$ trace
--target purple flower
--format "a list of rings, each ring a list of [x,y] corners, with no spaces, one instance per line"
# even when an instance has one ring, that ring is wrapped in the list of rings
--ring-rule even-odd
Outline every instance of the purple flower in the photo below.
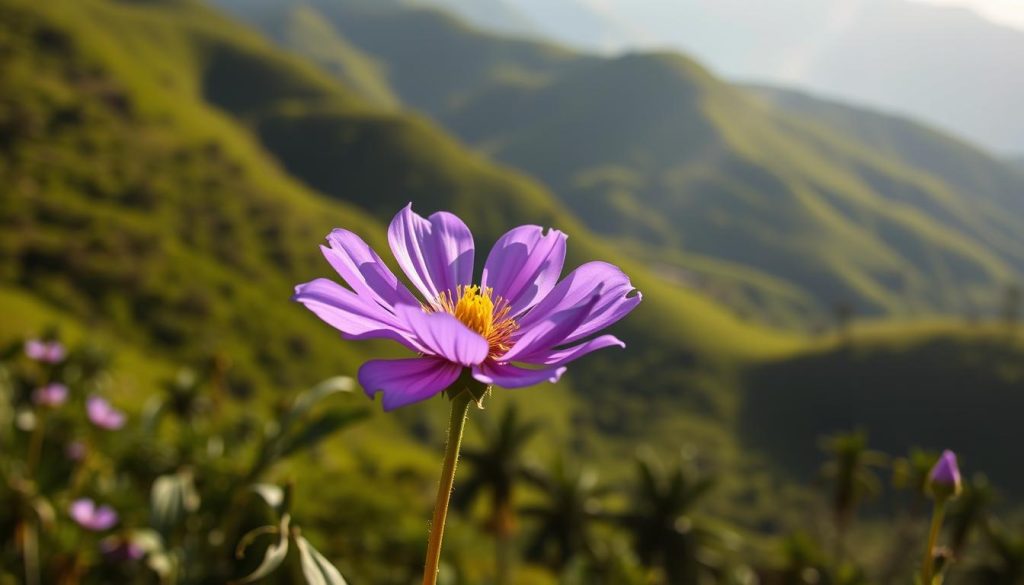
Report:
[[[62,405],[66,402],[69,393],[68,389],[65,385],[58,383],[52,383],[45,386],[38,388],[33,392],[32,399],[36,405],[54,408]]]
[[[88,417],[92,423],[101,428],[109,430],[117,430],[124,426],[126,421],[126,417],[124,413],[110,405],[110,403],[103,398],[92,394],[87,400],[86,408]]]
[[[954,452],[950,450],[945,450],[930,472],[929,477],[929,482],[932,492],[936,495],[942,497],[946,497],[958,495],[962,488],[962,484],[961,475],[958,466],[957,458]]]
[[[381,338],[395,340],[420,356],[406,359],[372,360],[360,367],[358,378],[369,396],[382,392],[385,411],[432,397],[452,385],[466,369],[482,384],[516,388],[559,379],[568,363],[595,350],[625,344],[612,335],[591,336],[627,315],[642,300],[623,271],[605,262],[585,263],[559,282],[566,251],[566,234],[531,225],[514,228],[499,239],[486,259],[479,284],[473,284],[474,242],[468,227],[455,215],[443,211],[424,218],[413,212],[411,204],[398,213],[387,231],[391,249],[401,268],[422,297],[414,296],[364,241],[348,230],[336,229],[327,236],[328,246],[321,246],[324,256],[350,288],[322,278],[297,286],[294,298],[350,340]]]
[[[118,523],[118,515],[110,506],[104,505],[97,507],[93,500],[87,498],[83,498],[74,501],[69,508],[69,514],[72,519],[85,529],[92,531],[104,531],[109,529]]]
[[[110,537],[103,540],[99,543],[100,551],[104,557],[111,561],[116,562],[135,561],[141,559],[145,554],[144,549],[138,544],[128,539],[117,537]]]
[[[25,342],[25,352],[28,357],[39,362],[51,364],[57,364],[64,360],[66,353],[64,346],[59,341],[50,341],[48,342],[36,339],[32,339]]]
[[[82,461],[85,458],[87,451],[86,445],[80,441],[73,441],[65,446],[65,456],[70,460],[76,462]]]

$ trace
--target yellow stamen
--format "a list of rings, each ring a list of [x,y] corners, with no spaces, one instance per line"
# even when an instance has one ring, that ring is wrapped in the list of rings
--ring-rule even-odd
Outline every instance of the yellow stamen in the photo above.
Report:
[[[446,292],[442,293],[432,307],[424,307],[428,312],[443,311],[455,316],[462,323],[485,338],[490,346],[490,357],[495,358],[499,357],[508,351],[512,346],[511,336],[518,328],[518,324],[509,315],[511,307],[508,303],[499,297],[492,298],[492,288],[482,289],[478,285],[458,286],[456,300]]]

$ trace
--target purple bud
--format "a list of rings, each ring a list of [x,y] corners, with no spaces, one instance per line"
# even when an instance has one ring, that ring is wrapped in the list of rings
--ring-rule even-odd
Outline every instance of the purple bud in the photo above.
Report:
[[[28,357],[39,362],[51,364],[57,364],[64,360],[66,353],[64,346],[59,342],[55,341],[47,342],[36,339],[28,340],[25,344],[25,352]]]
[[[65,385],[58,383],[52,383],[37,389],[33,392],[32,399],[36,405],[41,406],[54,408],[62,405],[66,402],[69,393],[68,389]]]
[[[85,458],[87,450],[85,444],[80,441],[73,441],[65,446],[65,455],[70,461],[79,462]]]
[[[87,498],[83,498],[74,501],[69,508],[69,514],[72,519],[85,529],[92,531],[104,531],[109,529],[118,523],[118,516],[115,510],[109,506],[105,505],[97,507],[93,500]]]
[[[953,496],[959,495],[962,488],[962,481],[955,453],[950,450],[945,450],[930,472],[929,477],[929,484],[934,495],[943,499]]]
[[[117,430],[124,426],[126,421],[126,417],[124,413],[110,405],[110,403],[103,398],[92,394],[87,400],[86,408],[89,420],[95,425],[101,428],[109,430]]]

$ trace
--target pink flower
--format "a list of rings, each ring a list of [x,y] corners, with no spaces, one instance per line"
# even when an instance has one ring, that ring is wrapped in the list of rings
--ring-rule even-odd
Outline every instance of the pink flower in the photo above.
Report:
[[[33,392],[32,399],[35,405],[53,408],[63,405],[66,401],[69,393],[68,389],[65,385],[58,383],[52,383],[37,389]]]
[[[69,514],[72,519],[85,529],[92,531],[104,531],[109,529],[118,523],[118,515],[114,509],[109,506],[104,505],[97,507],[93,500],[87,498],[83,498],[74,501],[69,508]]]
[[[25,352],[28,357],[32,359],[43,363],[54,364],[62,362],[66,355],[66,351],[63,345],[57,341],[44,341],[36,339],[32,339],[25,342]]]
[[[101,428],[109,430],[116,430],[122,428],[126,421],[126,415],[121,411],[115,408],[106,400],[100,396],[92,395],[87,400],[86,408],[89,420],[95,425]]]

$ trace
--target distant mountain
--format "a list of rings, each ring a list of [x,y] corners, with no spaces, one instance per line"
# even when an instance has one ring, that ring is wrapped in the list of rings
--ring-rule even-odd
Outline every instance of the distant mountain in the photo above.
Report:
[[[806,120],[822,125],[842,136],[853,139],[880,155],[898,160],[902,163],[939,178],[971,197],[998,202],[1010,209],[1024,212],[1024,182],[1014,167],[1014,162],[997,159],[972,144],[904,117],[884,113],[862,107],[824,99],[804,92],[774,87],[759,86],[750,88],[756,95],[766,100],[772,105]]]
[[[412,0],[413,4],[438,8],[458,14],[468,22],[485,30],[527,38],[539,38],[548,32],[529,17],[515,5],[513,0]]]
[[[401,9],[366,11],[357,2],[310,0],[297,4],[317,7],[347,40],[387,65],[390,83],[403,102],[427,112],[478,148],[543,180],[592,228],[617,241],[634,255],[689,283],[701,257],[755,271],[795,285],[799,292],[784,297],[777,286],[749,284],[761,278],[746,278],[748,293],[804,317],[825,314],[834,303],[849,302],[865,313],[914,314],[942,311],[981,313],[993,311],[1004,287],[1024,270],[1024,214],[1017,198],[1021,185],[1016,175],[980,151],[909,123],[892,126],[891,148],[907,154],[901,159],[885,153],[868,139],[764,103],[723,82],[693,62],[673,54],[636,54],[608,59],[581,55],[541,44],[478,33],[437,12]],[[719,286],[724,283],[711,270],[700,275]],[[799,295],[808,293],[817,307],[808,309]]]
[[[673,47],[686,51],[727,78],[803,87],[828,95],[902,113],[949,130],[998,153],[1024,151],[1024,119],[1017,110],[1024,99],[1024,32],[992,23],[967,9],[905,0],[687,0],[608,0],[590,5],[589,15],[616,23],[626,34],[619,40],[618,47]],[[546,24],[545,33],[553,40],[581,46],[594,46],[578,43],[577,23],[571,18],[538,19],[537,0],[507,0],[528,16]],[[569,3],[576,9],[589,7],[587,1],[545,0],[546,12]]]

